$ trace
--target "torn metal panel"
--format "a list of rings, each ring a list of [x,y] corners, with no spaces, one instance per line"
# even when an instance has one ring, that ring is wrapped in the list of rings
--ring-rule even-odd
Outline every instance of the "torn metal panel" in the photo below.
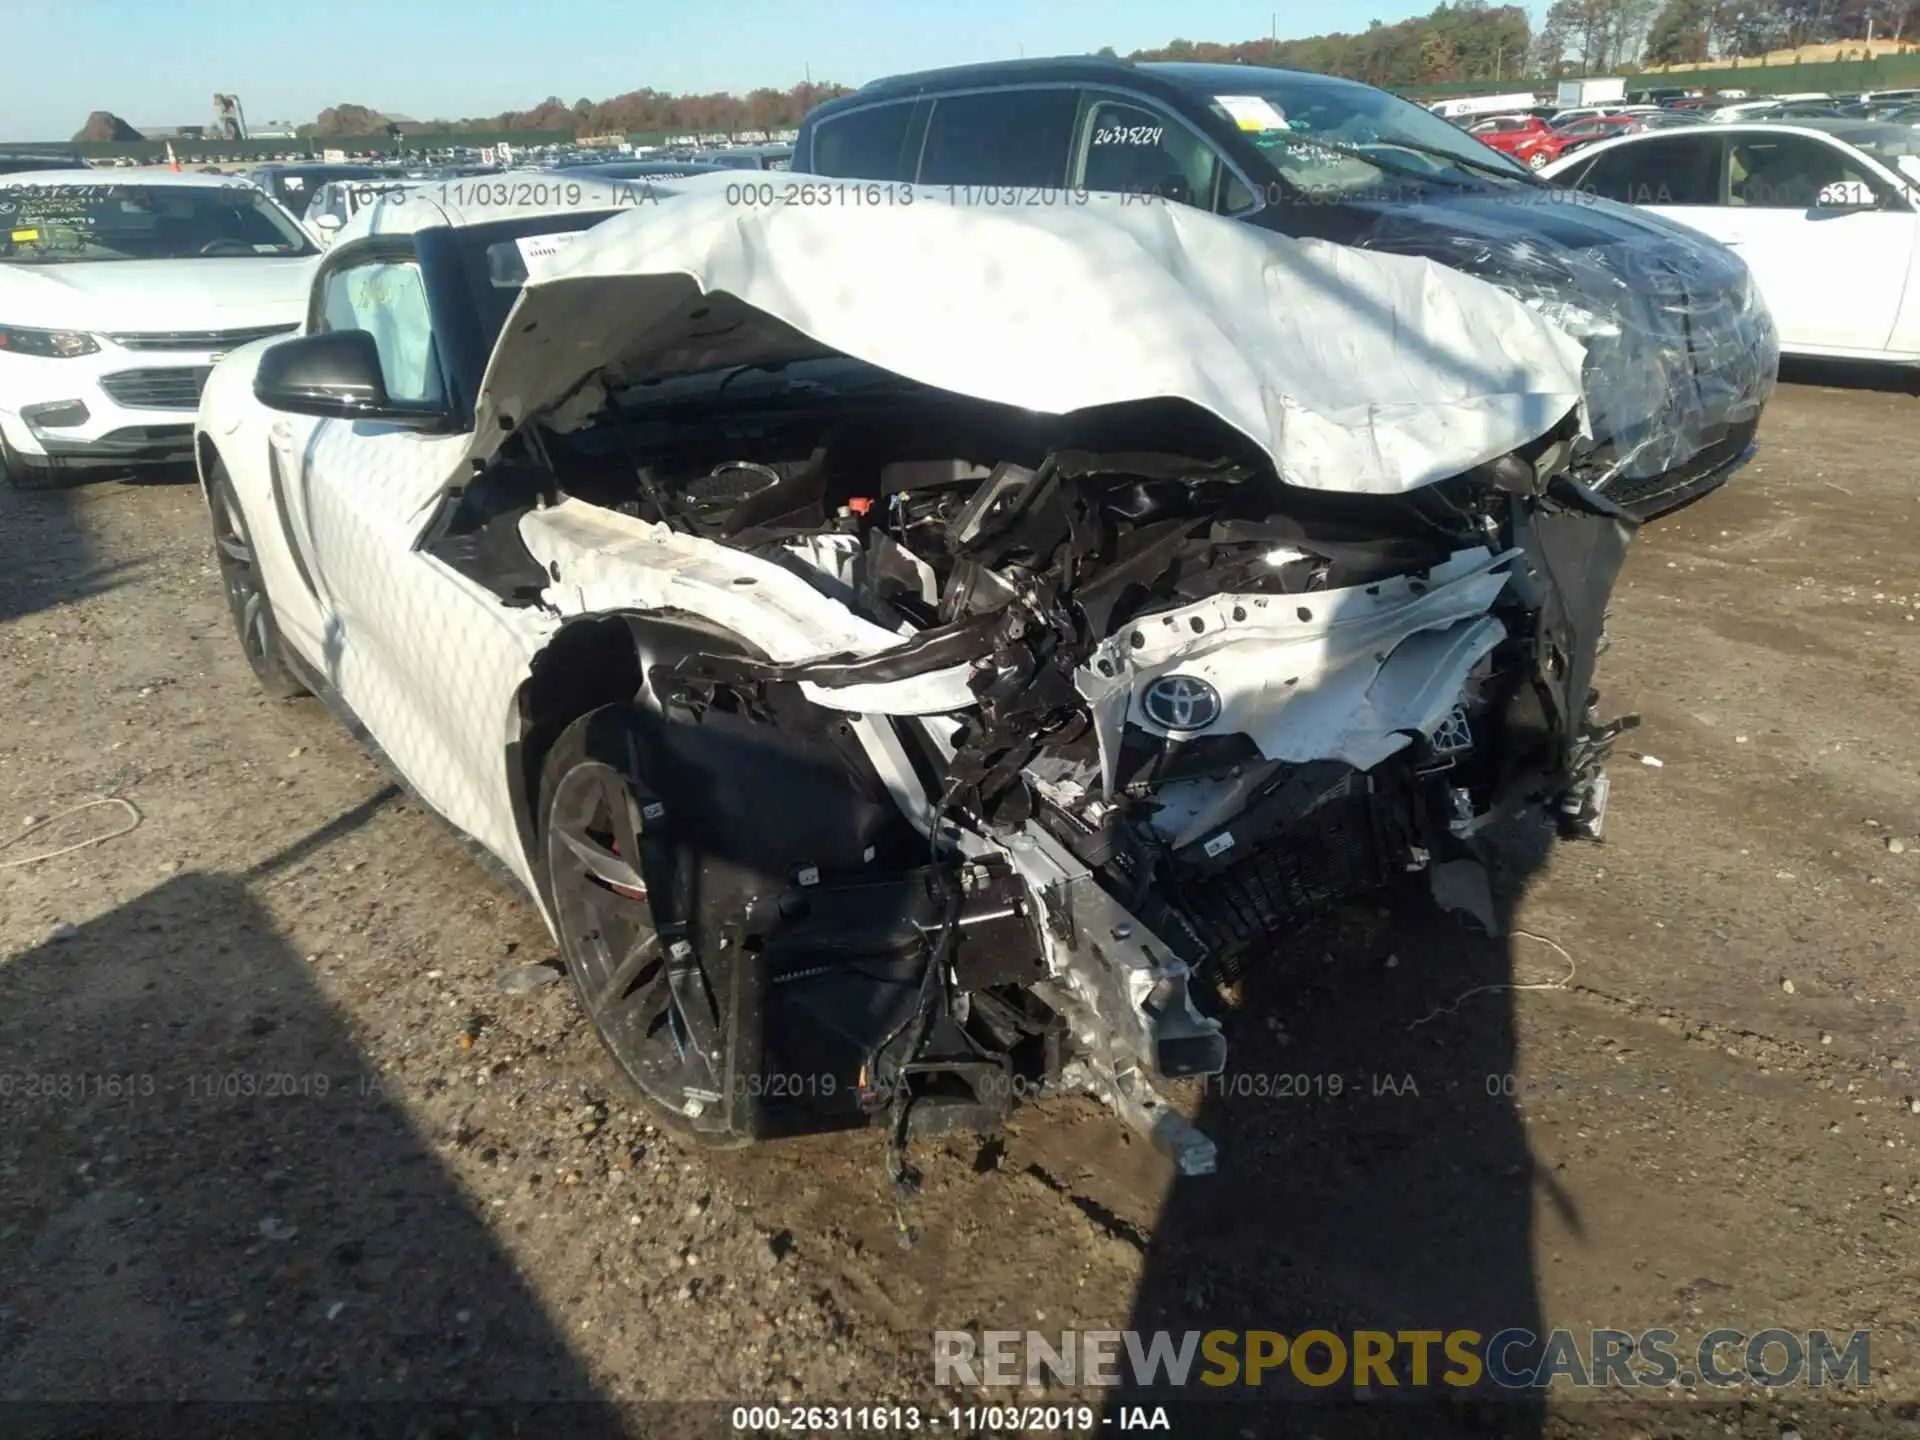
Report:
[[[569,499],[556,506],[530,511],[521,520],[521,534],[530,552],[555,577],[544,595],[548,604],[565,615],[622,610],[684,610],[751,637],[773,661],[796,662],[874,655],[903,645],[901,635],[860,619],[841,603],[777,565],[729,548],[681,535],[666,527]],[[910,715],[949,713],[972,703],[964,667],[950,667],[895,683],[846,686],[830,691],[808,684],[809,698],[842,710]]]
[[[1224,595],[1152,617],[1103,643],[1074,677],[1092,708],[1101,740],[1103,794],[1113,794],[1119,726],[1126,721],[1165,737],[1175,733],[1146,704],[1156,682],[1179,675],[1213,697],[1205,723],[1182,726],[1183,738],[1215,733],[1247,735],[1265,760],[1298,762],[1330,758],[1368,769],[1437,725],[1453,706],[1468,671],[1505,633],[1497,623],[1477,623],[1506,584],[1513,552],[1496,557],[1481,549],[1462,552],[1424,578],[1399,577],[1374,585],[1286,596]]]

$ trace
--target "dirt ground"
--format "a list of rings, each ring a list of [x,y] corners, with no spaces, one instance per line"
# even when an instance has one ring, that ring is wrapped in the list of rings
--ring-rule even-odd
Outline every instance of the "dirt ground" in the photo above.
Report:
[[[915,1247],[900,1246],[877,1134],[836,1135],[723,1154],[691,1150],[653,1129],[619,1085],[563,984],[517,988],[554,950],[535,914],[388,780],[316,701],[270,702],[255,692],[228,625],[197,489],[175,477],[0,499],[0,923],[0,1433],[57,1433],[73,1416],[37,1401],[438,1401],[463,1415],[447,1434],[487,1434],[500,1402],[590,1401],[558,1433],[724,1433],[733,1402],[961,1404],[1092,1392],[935,1390],[935,1329],[1476,1329],[1871,1330],[1871,1387],[1846,1407],[1798,1386],[1487,1406],[1225,1404],[1173,1416],[1178,1434],[1857,1435],[1896,1433],[1920,1408],[1920,1051],[1914,971],[1920,939],[1920,478],[1911,443],[1919,399],[1868,378],[1812,374],[1783,387],[1764,420],[1761,457],[1718,495],[1642,532],[1619,594],[1600,678],[1610,708],[1644,715],[1617,757],[1607,844],[1561,847],[1515,880],[1518,933],[1480,940],[1411,902],[1348,911],[1258,969],[1230,1023],[1235,1069],[1195,1101],[1223,1153],[1219,1176],[1174,1184],[1163,1161],[1091,1102],[1055,1101],[1020,1111],[1003,1140],[926,1143]],[[199,1411],[194,1432],[321,1432],[318,1410]],[[28,858],[127,825],[119,806],[60,813],[97,796],[133,802],[138,829],[43,861]]]

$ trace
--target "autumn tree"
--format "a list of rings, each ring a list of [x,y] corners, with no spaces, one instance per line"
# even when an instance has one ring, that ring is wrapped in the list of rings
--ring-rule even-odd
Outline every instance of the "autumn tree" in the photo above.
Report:
[[[1361,34],[1334,33],[1281,41],[1268,37],[1236,42],[1175,40],[1162,47],[1132,52],[1131,60],[1190,60],[1297,68],[1388,85],[1433,81],[1495,81],[1525,69],[1531,26],[1526,10],[1518,5],[1489,5],[1483,0],[1438,5],[1430,14],[1389,25],[1374,19]]]
[[[1645,60],[1650,66],[1703,61],[1708,55],[1714,7],[1713,0],[1668,0],[1650,25],[1645,46]]]

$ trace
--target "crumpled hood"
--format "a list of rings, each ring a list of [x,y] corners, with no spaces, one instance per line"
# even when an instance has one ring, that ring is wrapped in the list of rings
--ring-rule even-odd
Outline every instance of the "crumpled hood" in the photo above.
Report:
[[[496,447],[511,427],[545,411],[562,427],[589,414],[609,384],[839,352],[934,387],[1049,414],[1161,398],[1185,399],[1217,416],[1267,452],[1283,480],[1305,488],[1399,494],[1472,468],[1545,433],[1581,403],[1582,347],[1548,319],[1486,283],[1428,260],[1273,234],[1177,205],[1057,193],[1052,204],[956,203],[944,188],[886,187],[887,204],[855,205],[851,185],[806,184],[839,202],[759,208],[739,203],[739,180],[705,175],[654,188],[662,197],[602,223],[549,259],[536,258],[489,367],[478,413],[476,458]]]
[[[230,330],[299,323],[304,317],[316,256],[94,262],[59,265],[0,264],[0,322],[35,327],[107,332]]]

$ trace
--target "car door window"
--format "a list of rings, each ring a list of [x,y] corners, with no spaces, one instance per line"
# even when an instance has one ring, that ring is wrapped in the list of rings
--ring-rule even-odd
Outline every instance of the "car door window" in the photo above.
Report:
[[[811,138],[811,172],[821,176],[880,181],[912,179],[913,161],[903,155],[914,107],[911,101],[860,108],[819,122]]]
[[[1065,88],[1008,89],[936,99],[922,150],[919,178],[922,183],[936,184],[1065,187],[1078,101],[1077,93]]]
[[[1646,206],[1712,206],[1720,204],[1718,137],[1690,135],[1658,138],[1626,144],[1597,155],[1578,181],[1581,190],[1627,204]]]
[[[1867,171],[1837,146],[1797,135],[1742,135],[1731,138],[1728,161],[1729,205],[1751,208],[1805,210],[1821,205],[1839,206],[1869,204],[1878,190]]]
[[[1132,102],[1097,97],[1082,120],[1078,187],[1090,190],[1148,195],[1211,210],[1223,164],[1217,152],[1196,132],[1164,112]],[[1245,191],[1244,186],[1229,200],[1238,202]]]
[[[398,402],[431,405],[442,403],[445,393],[435,348],[428,303],[419,266],[411,261],[372,261],[337,270],[327,278],[323,304],[324,330],[364,330],[373,336],[389,397]]]

